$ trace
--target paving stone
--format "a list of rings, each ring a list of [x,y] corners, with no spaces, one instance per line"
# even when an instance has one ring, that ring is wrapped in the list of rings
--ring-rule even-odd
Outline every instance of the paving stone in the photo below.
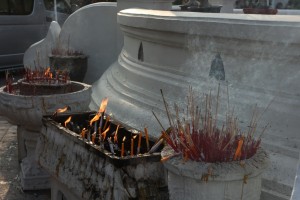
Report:
[[[24,192],[21,188],[20,180],[18,175],[19,173],[19,167],[17,153],[17,127],[10,124],[0,115],[0,200],[51,200],[51,194],[50,190],[36,191],[28,191]]]

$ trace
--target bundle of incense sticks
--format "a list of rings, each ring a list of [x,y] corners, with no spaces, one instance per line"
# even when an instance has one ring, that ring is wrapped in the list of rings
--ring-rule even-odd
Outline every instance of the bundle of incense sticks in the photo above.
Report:
[[[254,110],[252,118],[249,125],[249,130],[243,132],[239,127],[238,118],[234,116],[233,111],[229,114],[226,115],[226,119],[221,128],[217,127],[219,100],[219,92],[220,86],[219,84],[216,100],[215,111],[213,108],[212,93],[205,95],[205,103],[203,111],[199,106],[195,105],[195,99],[191,86],[189,89],[187,112],[181,115],[179,112],[179,108],[175,103],[174,110],[175,114],[172,114],[161,90],[161,92],[170,126],[167,132],[162,126],[154,112],[153,113],[163,130],[162,135],[168,145],[172,147],[177,155],[179,152],[185,160],[190,160],[208,162],[222,162],[237,161],[247,159],[253,156],[257,151],[260,146],[261,141],[261,137],[267,126],[263,129],[261,134],[256,139],[254,136],[256,132],[258,116],[257,108]],[[182,119],[179,117],[184,116]]]

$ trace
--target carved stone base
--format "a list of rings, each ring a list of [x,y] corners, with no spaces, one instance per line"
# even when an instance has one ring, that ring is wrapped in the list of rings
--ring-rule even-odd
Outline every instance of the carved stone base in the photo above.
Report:
[[[18,126],[18,147],[19,153],[20,169],[20,173],[21,185],[23,190],[33,190],[50,189],[50,181],[48,173],[43,169],[39,165],[35,160],[35,151],[37,139],[38,138],[40,133],[36,131],[33,131],[26,129],[22,126]]]
[[[20,173],[21,185],[23,190],[35,190],[50,189],[50,177],[48,173],[43,169],[35,162],[31,159],[27,157],[26,158],[22,160]]]

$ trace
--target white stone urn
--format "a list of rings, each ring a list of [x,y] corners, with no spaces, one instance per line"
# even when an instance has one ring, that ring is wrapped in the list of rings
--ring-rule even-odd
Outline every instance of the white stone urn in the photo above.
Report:
[[[9,122],[18,126],[17,132],[18,142],[18,155],[21,167],[20,172],[22,189],[27,190],[46,189],[50,188],[49,175],[39,166],[35,160],[35,150],[37,139],[40,134],[40,130],[42,126],[42,116],[52,114],[59,108],[62,108],[69,105],[73,111],[86,111],[90,102],[91,94],[91,86],[83,83],[75,82],[71,82],[74,87],[74,92],[62,94],[49,95],[27,96],[10,93],[5,92],[5,86],[0,88],[0,111],[3,116],[6,117]]]
[[[167,171],[169,196],[171,200],[179,200],[186,199],[184,200],[202,199],[217,200],[221,199],[232,200],[259,200],[261,193],[261,180],[262,174],[269,164],[269,160],[266,152],[260,148],[254,156],[244,161],[244,165],[239,161],[216,163],[210,163],[191,161],[184,161],[182,157],[180,156],[173,157],[163,162],[164,165]],[[167,145],[162,152],[162,156],[166,157],[175,152]]]

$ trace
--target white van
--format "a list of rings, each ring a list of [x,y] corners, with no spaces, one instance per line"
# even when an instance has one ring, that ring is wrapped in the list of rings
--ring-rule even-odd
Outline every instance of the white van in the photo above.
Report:
[[[51,21],[55,20],[54,5],[54,0],[0,0],[0,67],[0,71],[14,68],[22,66],[22,62],[24,53],[29,46],[45,37],[46,34]],[[57,22],[61,25],[72,12],[70,6],[66,0],[57,0]]]
[[[288,5],[289,0],[270,0],[270,4],[272,8],[282,9],[287,7],[286,6]]]

